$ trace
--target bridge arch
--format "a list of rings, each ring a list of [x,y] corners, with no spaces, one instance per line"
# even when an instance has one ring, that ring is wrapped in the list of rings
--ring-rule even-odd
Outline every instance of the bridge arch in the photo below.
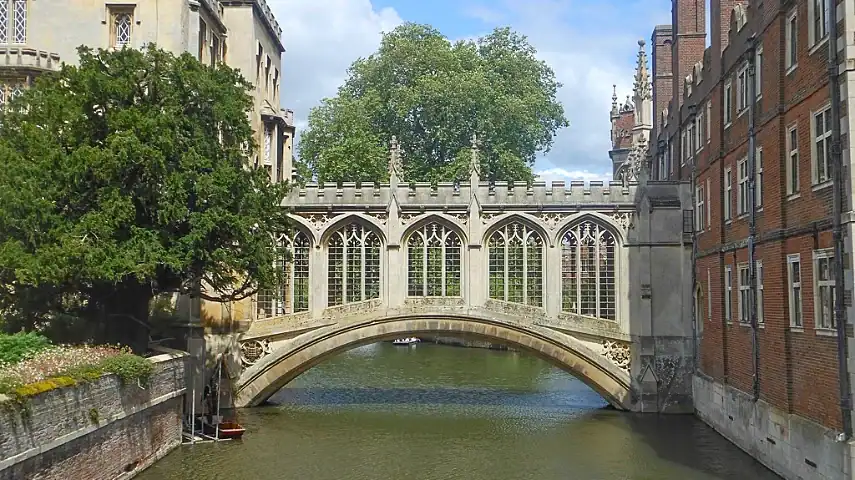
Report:
[[[276,349],[243,372],[235,387],[235,407],[254,407],[264,402],[286,384],[308,369],[339,353],[362,345],[403,336],[426,334],[458,334],[482,338],[511,345],[534,354],[572,374],[601,395],[611,405],[622,410],[633,410],[634,397],[629,374],[575,338],[544,327],[520,324],[495,318],[495,315],[483,315],[474,313],[460,314],[447,312],[432,314],[412,314],[365,316],[356,322],[343,324],[337,323],[282,342]]]

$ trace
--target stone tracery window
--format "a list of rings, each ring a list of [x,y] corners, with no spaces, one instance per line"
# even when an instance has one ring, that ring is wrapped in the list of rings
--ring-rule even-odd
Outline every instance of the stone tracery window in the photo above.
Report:
[[[407,242],[408,254],[408,296],[418,297],[461,296],[461,239],[454,231],[438,223],[430,223],[412,233]]]
[[[257,297],[257,318],[264,318],[308,311],[309,307],[309,265],[310,243],[308,236],[302,232],[298,231],[292,235],[281,235],[278,241],[281,254],[276,261],[276,267],[283,270],[283,282],[279,288],[260,291]],[[290,254],[290,261],[286,263],[285,254]]]
[[[380,294],[380,266],[381,242],[377,233],[357,222],[352,222],[333,233],[328,241],[328,306],[333,306],[379,298]]]
[[[496,230],[488,239],[489,259],[489,298],[539,307],[543,306],[543,238],[538,232],[522,222],[512,222]]]
[[[133,7],[125,6],[111,6],[110,9],[111,24],[110,29],[110,45],[116,49],[120,49],[126,46],[130,46],[132,42],[133,30]]]
[[[615,270],[616,240],[614,235],[607,229],[592,221],[583,221],[569,229],[562,238],[562,311],[611,320],[616,320],[616,279]]]

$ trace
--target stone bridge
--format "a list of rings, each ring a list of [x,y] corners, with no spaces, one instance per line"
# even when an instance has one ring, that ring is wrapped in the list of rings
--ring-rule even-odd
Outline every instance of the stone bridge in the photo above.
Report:
[[[649,412],[691,412],[691,377],[694,347],[691,317],[691,203],[688,184],[646,181],[622,182],[490,183],[480,181],[475,149],[469,182],[432,185],[402,182],[397,153],[393,146],[389,184],[308,185],[293,190],[285,201],[296,227],[281,237],[282,247],[290,252],[283,287],[257,295],[252,323],[240,338],[240,360],[243,370],[235,384],[235,406],[257,406],[299,374],[334,354],[363,344],[409,335],[436,333],[474,336],[515,346],[534,353],[575,375],[619,409]]]

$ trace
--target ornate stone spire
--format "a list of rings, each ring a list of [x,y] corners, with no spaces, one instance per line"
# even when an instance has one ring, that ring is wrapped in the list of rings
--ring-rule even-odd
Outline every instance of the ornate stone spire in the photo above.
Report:
[[[389,166],[390,176],[395,176],[398,180],[403,180],[403,176],[400,153],[400,147],[396,136],[392,136],[390,144]]]
[[[479,153],[479,142],[477,136],[477,134],[473,133],[471,139],[471,156],[469,168],[470,172],[470,176],[480,174]]]
[[[639,99],[643,100],[652,98],[652,88],[647,63],[647,57],[645,47],[645,42],[643,39],[638,41],[639,49],[637,56],[637,66],[635,75],[634,90],[634,95]]]
[[[616,117],[619,116],[618,95],[617,97],[616,88],[616,84],[613,84],[612,106],[611,113],[612,117]]]

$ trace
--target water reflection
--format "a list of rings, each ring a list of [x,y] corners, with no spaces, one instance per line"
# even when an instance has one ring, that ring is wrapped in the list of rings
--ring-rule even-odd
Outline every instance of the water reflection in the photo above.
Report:
[[[384,479],[401,474],[413,480],[577,479],[670,480],[744,479],[761,480],[778,478],[691,416],[636,416],[604,408],[606,402],[580,381],[536,358],[523,354],[421,344],[414,348],[376,344],[347,352],[303,374],[271,399],[273,404],[241,413],[241,420],[248,430],[243,441],[181,448],[141,475],[141,479],[248,479],[257,478],[331,480]]]

